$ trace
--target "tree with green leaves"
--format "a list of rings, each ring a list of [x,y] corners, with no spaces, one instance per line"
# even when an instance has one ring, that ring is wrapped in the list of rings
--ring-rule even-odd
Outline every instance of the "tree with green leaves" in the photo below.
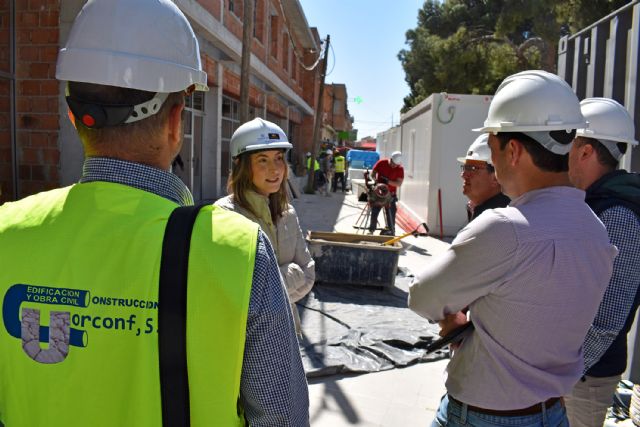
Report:
[[[404,112],[435,92],[466,93],[494,93],[500,82],[508,75],[527,69],[541,69],[556,72],[557,46],[560,37],[572,31],[576,31],[610,13],[626,3],[625,0],[427,0],[419,11],[417,28],[406,31],[406,41],[408,48],[400,51],[398,57],[403,66],[411,92],[404,100]]]

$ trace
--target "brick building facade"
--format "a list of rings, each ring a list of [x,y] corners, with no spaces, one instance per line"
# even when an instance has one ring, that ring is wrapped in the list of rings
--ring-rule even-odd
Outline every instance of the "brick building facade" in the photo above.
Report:
[[[351,136],[351,131],[353,127],[353,117],[349,114],[347,89],[345,84],[332,83],[325,86],[325,91],[323,95],[323,117],[322,140],[332,142],[339,146],[344,146]]]
[[[58,51],[65,41],[73,20],[85,2],[81,0],[0,0],[0,191],[0,203],[24,197],[37,192],[74,183],[80,177],[83,158],[82,147],[67,117],[63,84],[54,79]],[[229,143],[231,135],[239,124],[240,70],[242,40],[243,0],[174,0],[192,23],[199,41],[203,65],[208,75],[209,93],[195,93],[187,102],[184,145],[181,154],[184,166],[175,171],[192,190],[197,200],[212,200],[225,194],[226,179],[230,170]],[[319,66],[309,72],[305,67],[314,63],[321,51],[317,30],[309,28],[298,0],[254,0],[254,32],[251,64],[250,115],[262,117],[277,123],[287,132],[294,146],[290,156],[293,163],[300,162],[311,143],[315,103],[319,87]]]

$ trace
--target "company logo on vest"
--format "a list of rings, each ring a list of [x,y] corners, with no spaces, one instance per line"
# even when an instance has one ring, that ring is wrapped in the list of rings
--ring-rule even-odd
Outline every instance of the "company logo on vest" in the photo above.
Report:
[[[5,294],[2,307],[3,322],[8,333],[13,337],[21,340],[23,350],[28,357],[40,363],[49,364],[59,363],[65,360],[70,350],[70,346],[85,348],[88,343],[88,332],[77,327],[111,331],[135,331],[136,336],[147,335],[158,330],[155,326],[156,316],[148,317],[141,328],[136,326],[137,314],[127,313],[120,316],[111,316],[88,314],[86,310],[92,302],[95,310],[99,310],[98,306],[129,307],[137,309],[148,309],[157,310],[157,302],[129,298],[91,297],[90,292],[86,290],[19,284],[13,284]],[[33,308],[42,305],[69,306],[69,312],[58,307],[49,311],[49,326],[42,326],[40,308]],[[48,348],[42,348],[41,343],[48,343]],[[29,306],[21,309],[23,303]],[[81,313],[74,312],[81,308]]]

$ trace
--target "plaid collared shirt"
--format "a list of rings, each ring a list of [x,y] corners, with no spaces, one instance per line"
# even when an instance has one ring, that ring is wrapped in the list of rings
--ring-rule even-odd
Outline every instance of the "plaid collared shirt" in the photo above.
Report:
[[[614,260],[612,276],[592,325],[587,334],[584,345],[585,372],[595,365],[605,353],[623,328],[631,312],[636,294],[640,285],[640,229],[640,219],[628,208],[621,206],[614,206],[602,212],[599,217],[605,226],[611,242],[618,248],[619,254]]]

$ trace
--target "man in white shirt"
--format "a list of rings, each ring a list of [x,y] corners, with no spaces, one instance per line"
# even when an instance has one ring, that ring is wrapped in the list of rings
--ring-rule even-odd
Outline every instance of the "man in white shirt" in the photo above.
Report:
[[[609,279],[616,250],[610,243],[604,227],[584,202],[584,192],[569,186],[567,158],[576,129],[585,125],[576,96],[568,85],[557,76],[543,71],[525,71],[504,79],[493,98],[485,125],[478,131],[488,133],[493,165],[504,193],[512,199],[509,207],[487,210],[459,233],[445,253],[433,259],[427,268],[417,276],[410,290],[409,307],[420,315],[440,323],[443,335],[468,320],[460,311],[467,307],[476,330],[463,340],[448,366],[447,395],[443,400],[434,424],[453,426],[464,425],[481,426],[568,425],[561,397],[571,390],[582,373],[582,342],[594,316]]]

